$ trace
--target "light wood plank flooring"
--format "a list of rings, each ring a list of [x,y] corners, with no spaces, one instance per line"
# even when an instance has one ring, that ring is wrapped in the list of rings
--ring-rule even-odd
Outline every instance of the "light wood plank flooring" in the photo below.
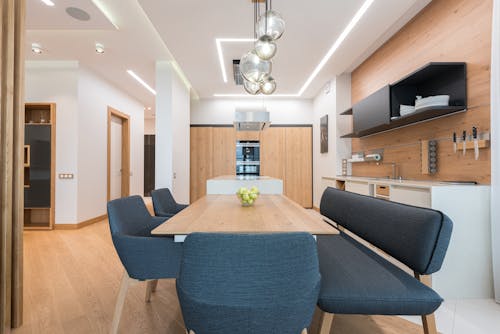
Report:
[[[123,268],[112,245],[107,220],[78,230],[26,231],[24,235],[25,260],[24,303],[24,326],[12,332],[15,334],[28,333],[108,333],[110,326]],[[184,334],[182,318],[176,294],[174,280],[161,280],[149,304],[144,302],[145,282],[130,288],[126,301],[120,326],[120,333],[153,333]],[[423,334],[420,327],[398,317],[366,316],[340,316],[335,316],[335,325],[332,333],[339,334]],[[314,333],[314,323],[310,333]]]

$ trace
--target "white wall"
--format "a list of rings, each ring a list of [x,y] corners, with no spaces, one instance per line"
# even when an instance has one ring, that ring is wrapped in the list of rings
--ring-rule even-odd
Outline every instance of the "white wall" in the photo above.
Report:
[[[174,70],[169,62],[162,61],[156,63],[156,125],[155,148],[155,188],[169,188],[178,202],[185,203],[189,203],[190,179],[190,128],[190,96],[189,91],[182,82]]]
[[[131,170],[133,174],[130,185],[131,194],[143,194],[143,157],[144,123],[143,106],[91,72],[81,68],[77,62],[70,61],[60,62],[43,62],[35,61],[26,63],[25,92],[27,102],[56,102],[56,175],[60,173],[73,173],[75,178],[71,180],[56,179],[55,224],[73,224],[102,215],[106,213],[107,171],[107,106],[109,105],[131,116]]]
[[[270,119],[272,124],[312,124],[312,112],[313,108],[312,104],[312,100],[300,99],[264,99],[252,98],[250,99],[202,99],[192,102],[191,107],[191,124],[232,124],[234,119],[234,112],[237,107],[247,108],[254,107],[261,109],[264,105],[270,113]]]
[[[115,87],[84,68],[80,68],[78,78],[78,105],[79,109],[78,126],[79,139],[78,144],[78,165],[79,169],[78,186],[78,222],[84,221],[102,215],[106,213],[107,191],[107,131],[108,105],[130,117],[130,159],[131,165],[130,194],[143,195],[144,153],[144,106]]]
[[[144,121],[144,135],[155,135],[156,131],[156,122],[155,118],[145,118]]]
[[[78,85],[78,63],[70,61],[64,62],[26,62],[25,79],[25,102],[51,102],[56,103],[56,175],[60,173],[75,173],[75,179],[62,180],[55,178],[55,222],[59,224],[73,224],[77,221],[78,167],[77,163],[78,149],[78,103],[77,99]]]
[[[330,82],[328,91],[325,89],[328,84],[318,93],[313,102],[313,135],[313,205],[318,208],[323,190],[322,181],[322,177],[327,176],[333,176],[341,174],[342,159],[350,155],[351,147],[351,140],[338,138],[342,135],[350,132],[351,122],[350,116],[341,116],[340,113],[349,108],[350,104],[350,74],[334,77]],[[328,114],[328,153],[320,153],[320,118]]]
[[[499,113],[500,107],[500,97],[498,93],[500,89],[500,0],[494,0],[493,15],[492,50],[491,75],[491,145],[491,203],[491,223],[492,241],[493,267],[495,287],[495,299],[500,304],[500,210],[498,206],[500,199],[500,136],[498,132],[500,131],[500,117]]]

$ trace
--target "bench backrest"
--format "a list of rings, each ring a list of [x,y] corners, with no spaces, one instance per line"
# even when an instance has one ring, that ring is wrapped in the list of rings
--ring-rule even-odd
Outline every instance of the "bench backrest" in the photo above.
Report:
[[[324,191],[321,201],[320,208],[321,214],[387,253],[420,274],[432,274],[440,269],[450,240],[452,228],[452,222],[447,216],[439,211],[425,208],[416,207],[357,194],[329,187]]]

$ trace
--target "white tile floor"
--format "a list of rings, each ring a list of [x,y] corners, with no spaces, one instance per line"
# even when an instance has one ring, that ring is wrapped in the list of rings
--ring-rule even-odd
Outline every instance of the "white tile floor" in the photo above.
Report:
[[[446,300],[436,312],[436,319],[438,331],[443,334],[500,334],[500,304],[495,303],[493,299],[466,299],[462,300]],[[420,317],[410,317],[404,316],[403,318],[416,323],[421,324]]]

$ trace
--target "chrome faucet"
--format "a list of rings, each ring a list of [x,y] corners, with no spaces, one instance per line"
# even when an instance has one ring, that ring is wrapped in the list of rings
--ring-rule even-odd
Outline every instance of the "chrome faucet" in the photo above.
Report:
[[[377,166],[382,165],[391,165],[392,171],[392,179],[397,179],[398,177],[397,168],[397,164],[393,162],[377,162],[376,164]],[[402,179],[402,178],[400,175],[399,178],[400,182]]]

